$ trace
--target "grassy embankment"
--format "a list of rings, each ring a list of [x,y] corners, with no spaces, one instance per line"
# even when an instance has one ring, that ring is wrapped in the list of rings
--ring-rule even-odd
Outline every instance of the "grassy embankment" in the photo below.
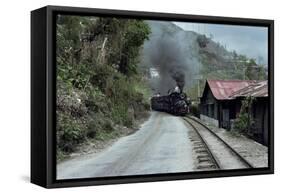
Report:
[[[150,91],[143,75],[139,70],[137,65],[139,61],[139,51],[150,32],[149,26],[140,20],[133,20],[70,16],[58,16],[57,21],[57,127],[57,157],[59,161],[68,156],[73,152],[81,145],[89,141],[106,141],[122,134],[122,128],[134,128],[135,121],[145,116],[149,108],[149,104],[148,100]]]

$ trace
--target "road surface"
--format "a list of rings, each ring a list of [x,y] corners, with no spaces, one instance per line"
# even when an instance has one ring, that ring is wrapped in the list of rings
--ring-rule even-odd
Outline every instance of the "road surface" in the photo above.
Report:
[[[150,117],[141,127],[137,132],[131,135],[121,138],[110,147],[99,153],[95,153],[86,155],[79,156],[61,163],[57,165],[57,179],[68,179],[79,178],[100,177],[113,176],[136,175],[166,173],[183,172],[192,171],[194,167],[192,156],[192,145],[188,137],[188,132],[190,129],[186,126],[181,118],[164,113],[156,112],[152,112]]]

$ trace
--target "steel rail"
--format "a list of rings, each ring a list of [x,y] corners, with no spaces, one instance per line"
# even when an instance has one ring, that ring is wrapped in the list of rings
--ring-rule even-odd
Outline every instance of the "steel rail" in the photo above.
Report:
[[[244,163],[244,165],[250,168],[254,168],[248,161],[235,150],[225,141],[213,131],[208,127],[204,124],[189,116],[185,116],[187,117],[183,119],[185,120],[190,119],[195,122],[202,126],[202,127],[208,131],[220,141],[230,150],[231,150],[232,154],[233,152],[234,154],[240,161]]]
[[[206,150],[212,161],[216,168],[217,169],[221,169],[221,168],[218,161],[215,157],[212,152],[208,146],[206,142],[201,135],[197,129],[191,122],[184,118],[184,122],[185,121],[191,126],[198,136]]]

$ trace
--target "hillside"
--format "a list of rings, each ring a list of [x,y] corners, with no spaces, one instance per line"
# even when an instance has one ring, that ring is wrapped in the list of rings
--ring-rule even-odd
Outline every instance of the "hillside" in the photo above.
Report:
[[[134,121],[146,116],[149,109],[149,104],[147,100],[148,87],[141,74],[137,69],[137,65],[139,60],[139,51],[150,32],[149,26],[142,21],[138,20],[134,20],[111,18],[82,17],[78,16],[63,16],[59,15],[57,19],[57,108],[57,159],[61,160],[77,150],[80,145],[86,142],[106,141],[124,134],[124,130],[130,132],[134,130],[136,122]]]
[[[147,21],[151,29],[149,40],[145,41],[143,53],[143,64],[149,68],[155,68],[159,73],[159,77],[151,79],[151,85],[155,92],[165,93],[169,89],[175,86],[175,82],[173,80],[174,74],[170,72],[184,72],[185,89],[193,99],[196,99],[198,95],[198,82],[200,82],[200,87],[202,88],[206,79],[244,79],[248,80],[257,79],[257,80],[266,79],[267,75],[266,70],[263,66],[257,64],[254,59],[251,59],[244,55],[241,55],[235,51],[229,51],[221,44],[204,35],[191,31],[186,31],[171,22]]]

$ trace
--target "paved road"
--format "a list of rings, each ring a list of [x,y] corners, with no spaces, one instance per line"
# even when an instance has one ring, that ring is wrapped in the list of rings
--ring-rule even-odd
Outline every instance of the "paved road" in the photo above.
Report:
[[[192,150],[191,143],[188,137],[188,128],[184,124],[181,118],[164,113],[156,112],[152,112],[150,118],[141,127],[137,132],[131,135],[121,138],[110,147],[98,154],[90,154],[77,157],[58,164],[57,171],[57,178],[60,179],[83,178],[92,177],[119,176],[126,175],[149,174],[164,173],[183,172],[192,171],[194,167],[192,156]]]

